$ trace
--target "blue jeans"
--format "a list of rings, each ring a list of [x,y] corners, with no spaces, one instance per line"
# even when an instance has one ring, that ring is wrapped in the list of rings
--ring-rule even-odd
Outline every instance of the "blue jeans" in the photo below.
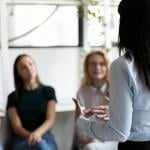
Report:
[[[57,150],[57,145],[55,141],[54,137],[51,132],[46,132],[48,133],[45,133],[42,137],[43,140],[39,142],[37,142],[31,146],[29,146],[26,140],[22,138],[18,137],[17,136],[13,142],[12,146],[12,150]]]
[[[0,150],[4,150],[2,144],[0,144]]]

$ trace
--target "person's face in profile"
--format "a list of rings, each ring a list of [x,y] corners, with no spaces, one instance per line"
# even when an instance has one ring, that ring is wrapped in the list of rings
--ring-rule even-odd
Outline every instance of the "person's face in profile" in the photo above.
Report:
[[[23,80],[24,81],[29,81],[33,79],[36,79],[37,75],[37,70],[36,66],[34,62],[30,57],[26,56],[22,58],[17,65],[17,67],[18,73]]]
[[[93,80],[102,80],[106,78],[107,74],[107,69],[105,61],[103,57],[104,56],[99,55],[95,55],[97,54],[93,55],[89,58],[88,63],[88,71],[89,77]]]

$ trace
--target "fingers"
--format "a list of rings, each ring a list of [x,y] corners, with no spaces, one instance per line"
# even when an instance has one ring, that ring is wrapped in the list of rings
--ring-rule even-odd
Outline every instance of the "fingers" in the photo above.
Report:
[[[77,101],[79,101],[75,98],[72,98],[72,99],[76,105],[78,104]]]
[[[28,144],[30,147],[33,143],[33,140],[31,136],[29,136],[28,140]]]
[[[108,121],[109,120],[109,116],[105,114],[103,115],[96,115],[96,118],[101,119],[105,121]]]
[[[107,96],[105,96],[105,99],[108,103],[110,100],[111,99]]]
[[[94,113],[100,114],[104,114],[105,112],[105,110],[100,110],[94,109],[94,111],[93,109],[91,113],[93,114]]]
[[[97,114],[96,117],[99,118],[105,118],[109,116],[106,114]]]
[[[87,115],[92,113],[92,109],[87,109],[83,111],[85,112],[83,113],[87,114]]]
[[[98,106],[94,106],[93,109],[108,109],[110,107],[106,105],[100,105]]]
[[[97,107],[93,107],[92,110],[93,113],[96,113],[96,117],[99,119],[103,119],[101,120],[108,121],[109,119],[109,107],[107,106],[95,106]]]
[[[77,118],[81,115],[85,115],[84,114],[83,110],[79,102],[80,101],[74,98],[71,99],[74,101],[74,102],[76,106],[75,114],[75,118]]]
[[[109,110],[109,107],[107,106],[96,106],[98,107],[93,107],[92,110],[93,113],[97,113],[101,114],[105,113],[103,114],[108,114]]]
[[[108,121],[109,119],[109,117],[107,117],[103,118],[104,121]]]
[[[80,105],[79,100],[75,99],[77,98],[72,98],[72,99],[74,102],[77,108],[80,108]]]
[[[76,106],[76,112],[75,110],[76,118],[78,118],[81,114],[85,116],[85,117],[89,117],[93,115],[94,114],[96,114],[96,117],[100,119],[107,120],[109,120],[108,113],[109,115],[109,106],[102,105],[100,106],[96,106],[92,108],[84,110],[81,106],[79,102],[80,101],[75,98],[72,98],[72,99],[74,102]]]
[[[94,114],[93,110],[91,109],[88,109],[84,110],[84,115],[87,117],[89,117]]]
[[[33,144],[42,140],[40,136],[38,136],[33,133],[31,133],[28,139],[28,142],[29,146],[33,145]]]

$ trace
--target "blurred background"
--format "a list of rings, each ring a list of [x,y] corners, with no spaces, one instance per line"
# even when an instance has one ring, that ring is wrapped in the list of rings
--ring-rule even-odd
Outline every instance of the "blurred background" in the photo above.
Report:
[[[20,54],[26,53],[32,56],[36,60],[41,81],[46,84],[53,86],[55,88],[58,101],[57,108],[57,112],[63,113],[72,112],[74,111],[74,106],[72,101],[72,97],[76,97],[76,93],[80,85],[80,80],[82,76],[82,68],[85,55],[92,50],[104,50],[112,61],[118,57],[117,47],[118,33],[119,17],[117,8],[120,0],[0,0],[0,115],[1,117],[5,116],[5,109],[7,101],[7,94],[14,90],[13,79],[13,64],[16,57]],[[59,121],[64,119],[60,117]],[[61,126],[57,125],[57,129]]]

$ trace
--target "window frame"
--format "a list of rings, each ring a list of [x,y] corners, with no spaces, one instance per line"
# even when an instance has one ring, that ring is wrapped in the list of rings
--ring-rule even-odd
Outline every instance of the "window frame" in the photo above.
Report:
[[[78,44],[77,46],[73,45],[66,45],[60,46],[62,45],[50,46],[30,46],[30,45],[28,46],[24,45],[26,46],[21,45],[23,46],[10,46],[8,41],[8,48],[10,49],[29,48],[66,48],[64,47],[68,48],[81,47],[83,46],[83,17],[79,17],[79,14],[78,16]],[[16,0],[15,3],[13,3],[10,1],[7,2],[7,6],[14,5],[51,5],[66,6],[77,6],[78,9],[79,1],[74,2],[76,1],[73,0],[65,1],[64,0],[57,2],[58,1],[54,1],[48,2],[50,1],[46,1],[40,2],[42,1],[36,1],[36,2],[31,0],[30,3],[28,0],[27,2],[23,1],[21,2]]]

